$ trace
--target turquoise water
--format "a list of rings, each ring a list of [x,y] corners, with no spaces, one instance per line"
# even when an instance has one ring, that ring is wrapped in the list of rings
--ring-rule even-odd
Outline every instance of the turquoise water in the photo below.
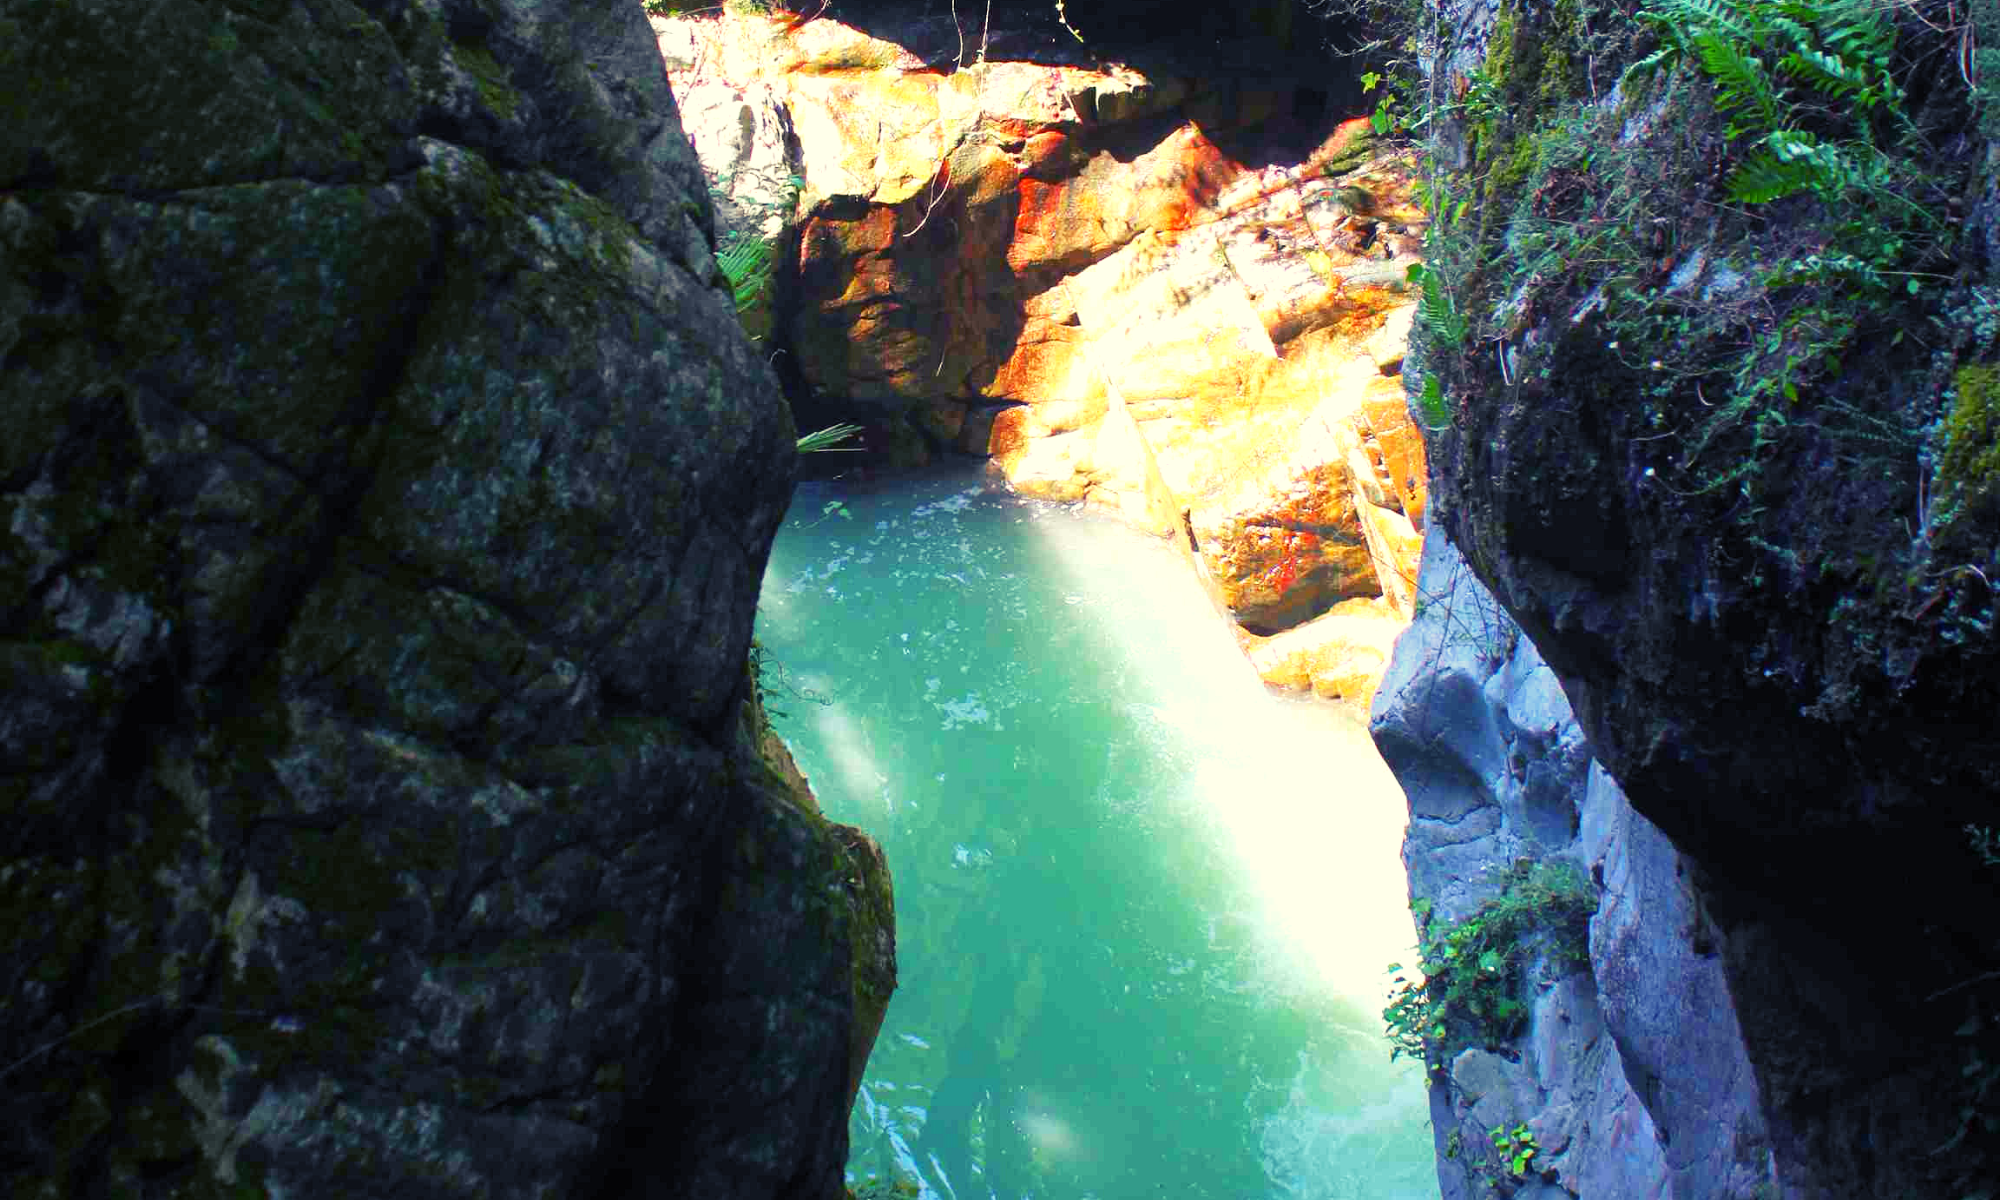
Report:
[[[1014,499],[969,468],[856,494],[836,484],[803,484],[774,550],[760,602],[759,639],[783,667],[776,719],[830,817],[866,828],[883,844],[895,879],[901,978],[853,1116],[850,1179],[902,1177],[928,1196],[1121,1200],[1163,1196],[1225,1200],[1413,1200],[1438,1196],[1421,1079],[1407,1062],[1391,1066],[1380,1018],[1388,963],[1413,957],[1400,850],[1404,801],[1357,721],[1329,708],[1267,696],[1173,547],[1067,507]]]

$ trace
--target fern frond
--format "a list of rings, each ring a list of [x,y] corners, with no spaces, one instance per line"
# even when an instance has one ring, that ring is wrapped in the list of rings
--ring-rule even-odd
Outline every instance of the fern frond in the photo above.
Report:
[[[1846,100],[1860,108],[1872,108],[1886,100],[1895,99],[1898,91],[1893,79],[1869,66],[1851,62],[1842,57],[1807,48],[1788,54],[1779,62],[1778,71],[1804,83],[1822,94]]]
[[[1643,84],[1663,67],[1669,70],[1678,65],[1685,55],[1683,48],[1678,41],[1669,41],[1651,54],[1633,63],[1622,73],[1620,83],[1621,87]]]
[[[1454,348],[1463,342],[1468,331],[1464,317],[1458,313],[1448,298],[1443,296],[1440,288],[1426,285],[1421,294],[1418,309],[1419,317],[1425,326],[1440,343]]]
[[[1763,133],[1778,128],[1783,122],[1783,111],[1763,61],[1714,30],[1699,30],[1691,38],[1703,67],[1714,79],[1718,88],[1718,106],[1728,112],[1745,112],[1754,119],[1753,130]]]
[[[1882,10],[1871,0],[1836,0],[1816,7],[1824,42],[1846,60],[1867,63],[1886,73],[1890,65],[1896,38],[1895,25],[1884,18]]]
[[[1720,32],[1743,44],[1754,45],[1765,41],[1765,30],[1754,14],[1761,5],[1744,6],[1729,0],[1666,0],[1655,7],[1663,18],[1677,27]]]
[[[1818,44],[1817,36],[1806,22],[1811,19],[1809,15],[1803,20],[1783,13],[1771,16],[1767,24],[1768,31],[1772,34],[1784,36],[1773,40],[1797,50],[1816,48]]]
[[[717,252],[716,261],[731,289],[734,302],[740,313],[753,305],[770,277],[772,247],[759,239],[739,233],[730,236]]]
[[[1767,148],[1757,151],[1731,174],[1726,186],[1726,195],[1733,201],[1744,203],[1767,203],[1816,187],[1820,175],[1810,162],[1783,160]]]

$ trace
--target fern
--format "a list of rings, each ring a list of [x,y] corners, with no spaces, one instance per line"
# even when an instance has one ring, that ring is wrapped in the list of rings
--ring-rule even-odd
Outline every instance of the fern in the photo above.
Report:
[[[734,302],[739,314],[752,307],[768,282],[771,274],[771,246],[756,238],[739,233],[730,236],[717,253],[716,261],[731,289]]]
[[[1755,5],[1749,11],[1730,0],[1660,0],[1642,18],[1661,27],[1665,36],[1685,50],[1684,29],[1705,29],[1725,34],[1739,43],[1755,45],[1763,41],[1766,33],[1763,23],[1754,18]]]
[[[1434,432],[1449,428],[1452,423],[1452,414],[1443,397],[1441,387],[1435,375],[1427,374],[1416,404],[1425,427]]]
[[[1820,186],[1822,177],[1812,162],[1783,159],[1767,146],[1758,150],[1731,175],[1727,184],[1727,198],[1740,203],[1768,203]]]
[[[1443,280],[1436,271],[1420,264],[1412,264],[1407,271],[1408,280],[1421,288],[1417,310],[1418,318],[1439,343],[1454,349],[1463,343],[1469,332],[1468,320],[1457,309]]]
[[[1787,55],[1779,61],[1779,70],[1829,96],[1845,100],[1865,109],[1874,107],[1889,97],[1879,87],[1880,81],[1869,71],[1838,56],[1805,47]]]
[[[1716,107],[1730,119],[1724,133],[1732,140],[1750,136],[1755,148],[1727,179],[1726,194],[1735,202],[1766,203],[1809,191],[1831,204],[1861,196],[1875,201],[1896,200],[1893,173],[1873,140],[1868,114],[1882,109],[1907,126],[1902,90],[1891,73],[1897,31],[1873,0],[1650,0],[1642,17],[1657,28],[1663,41],[1660,48],[1628,69],[1625,77],[1637,81],[1692,57],[1716,86]],[[1799,99],[1807,92],[1839,103],[1854,113],[1858,137],[1846,142],[1826,141],[1799,126],[1810,110]]]
[[[1692,33],[1691,40],[1704,70],[1712,77],[1718,88],[1718,106],[1726,112],[1748,112],[1754,119],[1749,132],[1765,132],[1779,127],[1785,118],[1779,100],[1762,60],[1714,30],[1700,30]],[[1744,128],[1733,123],[1729,134],[1732,138]]]

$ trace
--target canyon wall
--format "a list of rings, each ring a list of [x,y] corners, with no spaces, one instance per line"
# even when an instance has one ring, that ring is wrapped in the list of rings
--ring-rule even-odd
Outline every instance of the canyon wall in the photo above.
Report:
[[[1451,1006],[1425,1050],[1443,1200],[1517,1194],[1539,1200],[1585,1197],[1757,1200],[1780,1193],[1758,1089],[1716,946],[1717,932],[1694,887],[1695,865],[1629,804],[1616,782],[1593,758],[1555,674],[1440,529],[1428,534],[1417,588],[1424,604],[1400,640],[1376,702],[1370,731],[1406,793],[1411,819],[1403,853],[1424,941],[1443,947],[1448,933],[1530,899],[1526,922],[1499,935],[1522,942],[1517,967],[1450,961],[1440,949],[1426,955],[1435,994],[1444,994],[1453,973],[1502,972],[1501,987],[1526,1007],[1516,1016]],[[1576,903],[1564,914],[1553,896],[1525,888],[1527,881],[1569,869]],[[1519,1169],[1499,1141],[1534,1148]]]
[[[0,14],[0,644],[0,1179],[13,1197],[827,1197],[840,1195],[852,1091],[894,973],[887,876],[865,837],[828,824],[766,746],[748,656],[757,585],[792,483],[795,435],[773,376],[738,324],[712,253],[711,208],[641,10],[624,0],[576,4],[313,0],[239,5],[4,2]]]
[[[1066,37],[1052,44],[1018,24],[946,28],[920,13],[849,19],[847,5],[823,15],[743,12],[655,18],[654,26],[698,151],[736,232],[773,248],[774,281],[751,311],[807,425],[856,420],[876,461],[904,470],[936,452],[982,453],[1020,494],[1101,509],[1182,544],[1267,681],[1365,704],[1410,602],[1424,501],[1423,449],[1396,378],[1411,312],[1406,281],[1425,219],[1410,201],[1410,157],[1379,143],[1366,117],[1334,109],[1324,61],[1297,78],[1210,46],[1206,61],[1095,62]]]
[[[1994,585],[2000,578],[1994,391],[2000,246],[1991,100],[1980,72],[2000,34],[1992,5],[1939,21],[1913,8],[1817,6],[1788,26],[1772,6],[1745,4],[1638,20],[1614,6],[1479,3],[1428,8],[1421,90],[1439,213],[1425,249],[1433,273],[1407,371],[1413,404],[1426,412],[1432,538],[1447,537],[1537,649],[1567,698],[1590,754],[1630,803],[1602,860],[1603,905],[1589,930],[1597,1008],[1668,1171],[1648,1194],[1868,1198],[1991,1196],[1998,1180],[1996,868],[1991,826],[2000,792],[2000,682]],[[1461,917],[1452,889],[1473,886],[1430,825],[1484,810],[1431,787],[1444,759],[1411,774],[1414,893]],[[1473,1109],[1538,1063],[1529,1045],[1509,1043],[1519,1062],[1468,1085],[1456,1060],[1442,1106]],[[1580,1191],[1568,1150],[1495,1186]],[[1713,1110],[1681,1103],[1687,1057],[1712,1059]],[[1383,728],[1385,753],[1420,762],[1407,712]],[[1594,862],[1588,786],[1576,859]],[[1499,723],[1498,708],[1466,702],[1463,721]],[[1849,77],[1854,92],[1795,64],[1810,60]],[[1490,779],[1487,764],[1452,777]]]

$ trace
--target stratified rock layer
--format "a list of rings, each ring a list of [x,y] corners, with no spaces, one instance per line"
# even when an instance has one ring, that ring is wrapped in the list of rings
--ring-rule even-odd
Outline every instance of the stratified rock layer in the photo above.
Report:
[[[0,3],[0,539],[0,1039],[0,1179],[13,1197],[834,1197],[845,1154],[857,1011],[887,998],[886,879],[866,841],[833,829],[759,759],[745,666],[758,579],[788,496],[794,437],[770,373],[742,335],[710,254],[708,201],[641,12],[632,3],[440,5],[312,0],[261,8]]]
[[[1265,124],[1290,120],[1291,90],[1132,69],[986,59],[977,47],[941,58],[825,17],[735,15],[655,19],[654,28],[684,106],[701,112],[691,136],[734,211],[763,236],[778,213],[796,230],[780,238],[780,327],[773,336],[804,392],[829,402],[829,415],[871,424],[870,438],[905,459],[928,443],[987,455],[1021,494],[1086,504],[1188,545],[1219,605],[1255,636],[1293,630],[1348,600],[1385,596],[1407,616],[1425,485],[1421,441],[1409,423],[1395,378],[1409,321],[1406,279],[1424,217],[1410,202],[1409,159],[1376,147],[1368,120],[1321,118],[1311,141],[1274,166],[1247,167],[1226,148]],[[1345,646],[1352,619],[1310,634],[1321,666],[1266,676],[1290,686],[1343,673],[1365,646],[1391,636],[1394,619]]]

